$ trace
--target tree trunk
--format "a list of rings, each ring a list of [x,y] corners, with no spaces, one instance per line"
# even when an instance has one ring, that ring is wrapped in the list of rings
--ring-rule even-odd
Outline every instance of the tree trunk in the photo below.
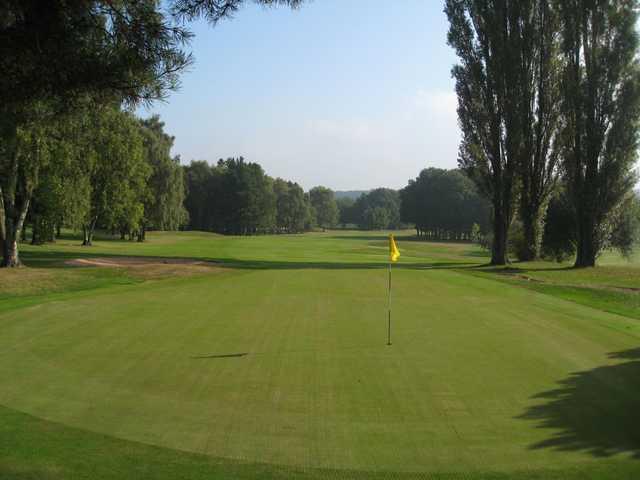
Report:
[[[507,256],[508,234],[509,221],[503,213],[494,209],[494,225],[493,232],[494,236],[492,244],[492,250],[491,265],[506,265],[508,261]]]
[[[95,226],[97,222],[97,218],[94,218],[90,223],[83,226],[83,241],[82,245],[85,246],[92,246],[92,242]]]
[[[589,217],[585,218],[583,214],[582,218],[578,217],[578,226],[577,230],[578,236],[576,260],[574,266],[578,268],[589,267],[595,267],[597,254],[596,241],[594,234],[593,222]]]
[[[540,254],[541,232],[541,226],[539,216],[535,213],[523,210],[521,216],[525,244],[522,252],[518,252],[520,256],[519,260],[524,261],[530,261],[538,259]]]
[[[146,229],[144,225],[143,224],[140,228],[138,239],[139,242],[144,242],[146,239]]]
[[[90,238],[88,226],[83,226],[83,241],[82,245],[85,246],[91,246],[91,240]]]
[[[35,185],[39,167],[40,155],[39,140],[34,140],[33,150],[29,152],[32,156],[31,177],[20,171],[17,143],[17,128],[14,124],[8,132],[3,132],[5,136],[5,151],[8,155],[9,162],[0,179],[0,215],[3,219],[2,233],[4,240],[2,247],[3,257],[1,267],[17,267],[21,265],[18,250],[18,240],[21,236]]]
[[[5,213],[3,195],[2,189],[0,186],[0,248],[4,255],[6,233],[5,230]]]
[[[17,241],[21,234],[28,208],[29,202],[25,201],[21,207],[17,212],[17,219],[10,215],[5,214],[4,238],[2,267],[18,267],[22,265],[19,258],[18,245]]]
[[[22,265],[19,256],[16,235],[16,231],[8,232],[4,242],[3,255],[2,267],[18,267]]]

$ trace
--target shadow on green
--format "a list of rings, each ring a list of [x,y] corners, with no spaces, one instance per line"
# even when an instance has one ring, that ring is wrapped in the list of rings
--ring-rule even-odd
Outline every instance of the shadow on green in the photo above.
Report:
[[[360,269],[383,269],[388,268],[388,262],[384,261],[376,262],[351,262],[293,261],[261,260],[213,257],[197,257],[163,256],[161,257],[145,256],[141,258],[164,260],[197,260],[210,262],[222,267],[238,269],[265,270],[331,269],[341,270]],[[128,257],[132,255],[116,255],[88,250],[84,252],[72,252],[46,251],[38,252],[30,251],[22,253],[22,259],[26,265],[43,268],[70,268],[65,262],[76,259],[103,258],[117,259],[122,257]],[[392,264],[394,269],[436,269],[469,268],[477,267],[478,263],[441,261],[433,261],[431,262],[401,262]],[[81,265],[74,268],[86,268]]]
[[[609,354],[610,359],[629,360],[623,363],[608,365],[586,371],[573,373],[567,378],[561,381],[558,388],[537,394],[531,399],[535,402],[543,402],[530,407],[519,419],[538,422],[538,429],[552,429],[556,431],[550,438],[530,446],[531,449],[554,449],[560,451],[585,451],[596,457],[608,457],[621,453],[628,453],[634,458],[640,460],[640,380],[640,348]]]

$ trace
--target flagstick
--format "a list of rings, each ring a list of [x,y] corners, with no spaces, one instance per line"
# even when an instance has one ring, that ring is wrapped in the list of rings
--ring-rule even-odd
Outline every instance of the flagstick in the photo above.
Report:
[[[389,346],[392,345],[391,340],[391,262],[389,262],[388,265],[388,341],[387,345]]]

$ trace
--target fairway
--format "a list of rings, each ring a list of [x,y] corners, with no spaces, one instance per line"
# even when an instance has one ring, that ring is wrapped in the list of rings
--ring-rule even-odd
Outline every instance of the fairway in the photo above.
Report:
[[[126,445],[146,444],[198,459],[191,473],[156,478],[229,478],[225,471],[242,478],[349,477],[411,478],[417,474],[439,478],[638,478],[640,466],[640,320],[546,293],[477,267],[487,261],[480,249],[472,245],[417,242],[399,234],[401,258],[393,271],[393,346],[386,346],[386,241],[382,234],[328,232],[293,236],[239,238],[197,233],[151,234],[146,244],[102,240],[84,250],[68,238],[55,245],[25,248],[25,263],[39,268],[0,273],[0,352],[0,404],[4,407],[0,444],[15,438],[16,448],[0,447],[0,478],[74,478],[52,460],[32,459],[24,441],[47,421],[47,436],[68,440],[72,452],[105,440]],[[114,258],[118,255],[188,258],[215,262],[209,271],[171,278],[142,279],[124,270],[65,266],[65,260],[89,256]],[[638,263],[602,267],[607,273],[625,272],[620,288],[635,284],[640,275]],[[579,284],[579,273],[546,264],[538,275],[561,283],[564,274]],[[44,291],[31,290],[23,275],[60,276]],[[16,434],[9,422],[29,422]],[[35,439],[46,443],[46,436],[34,434]]]

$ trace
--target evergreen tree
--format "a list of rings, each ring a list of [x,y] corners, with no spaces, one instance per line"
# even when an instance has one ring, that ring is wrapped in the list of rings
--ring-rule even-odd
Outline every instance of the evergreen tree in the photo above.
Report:
[[[213,210],[213,199],[218,191],[217,186],[219,182],[216,181],[219,176],[218,172],[205,161],[192,161],[189,166],[184,167],[185,186],[186,194],[184,205],[188,213],[189,221],[189,228],[196,230],[215,230],[211,221]]]

